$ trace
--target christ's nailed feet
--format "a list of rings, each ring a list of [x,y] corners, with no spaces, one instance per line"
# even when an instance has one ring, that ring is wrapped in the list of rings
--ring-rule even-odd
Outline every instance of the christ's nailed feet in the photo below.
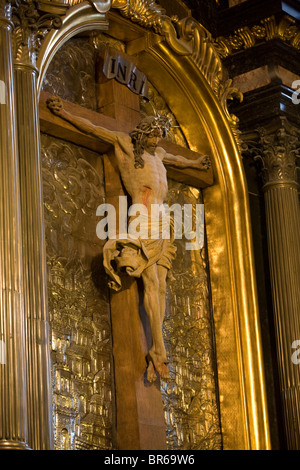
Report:
[[[149,362],[149,364],[147,368],[147,381],[151,383],[156,381],[157,379],[157,375],[156,375],[154,367],[152,362]]]
[[[161,379],[165,381],[167,381],[170,379],[170,375],[168,366],[165,363],[157,364],[154,369],[154,366],[152,361],[150,361],[148,366],[147,369],[147,380],[151,383],[156,381],[157,380],[157,376],[156,372],[157,372]]]
[[[170,375],[168,365],[164,363],[160,363],[162,364],[157,364],[155,368],[159,375],[162,380],[167,381],[170,379]]]

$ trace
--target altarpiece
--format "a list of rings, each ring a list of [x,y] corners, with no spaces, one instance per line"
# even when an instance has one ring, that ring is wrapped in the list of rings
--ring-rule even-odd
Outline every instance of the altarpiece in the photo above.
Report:
[[[62,449],[263,449],[269,448],[269,439],[249,214],[245,177],[242,168],[237,118],[228,113],[227,102],[233,95],[242,97],[226,78],[210,34],[190,16],[172,18],[154,1],[111,0],[91,2],[22,1],[8,2],[1,0],[0,40],[5,47],[0,70],[7,92],[0,105],[3,139],[2,150],[11,157],[2,173],[3,209],[7,229],[2,238],[9,254],[1,256],[2,272],[11,271],[10,283],[3,291],[3,339],[7,334],[9,316],[16,318],[11,336],[19,339],[17,348],[10,345],[6,353],[7,364],[1,366],[1,395],[4,401],[11,395],[10,417],[0,422],[1,443],[7,448]],[[170,363],[170,380],[148,383],[145,377],[145,353],[151,340],[147,318],[142,305],[140,280],[129,280],[121,291],[113,294],[108,287],[102,261],[103,243],[96,235],[97,208],[102,202],[117,205],[118,199],[125,194],[111,146],[83,133],[50,112],[46,103],[51,96],[59,96],[70,113],[87,118],[95,124],[112,130],[131,131],[143,115],[166,115],[172,124],[172,139],[160,143],[169,151],[179,151],[190,158],[199,153],[210,155],[212,166],[208,173],[199,177],[194,170],[168,169],[168,204],[205,204],[205,244],[201,250],[185,251],[183,239],[177,241],[177,255],[168,285],[163,333]],[[107,57],[119,57],[133,68],[136,79],[122,77],[107,77],[104,64]],[[143,78],[135,87],[138,74]],[[7,296],[12,291],[13,303]]]

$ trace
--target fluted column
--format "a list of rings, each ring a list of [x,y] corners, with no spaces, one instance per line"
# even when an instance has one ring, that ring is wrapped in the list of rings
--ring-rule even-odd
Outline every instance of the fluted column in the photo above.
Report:
[[[43,24],[43,17],[38,13],[37,2],[29,2],[21,0],[19,9],[16,13],[15,54],[15,82],[17,109],[17,119],[21,199],[21,211],[23,242],[23,270],[25,301],[26,327],[26,353],[28,368],[27,379],[28,439],[29,444],[32,449],[44,450],[52,448],[53,438],[52,433],[50,344],[48,316],[46,258],[45,245],[40,148],[40,136],[37,91],[37,83],[38,71],[35,66],[35,56],[37,48],[37,23],[40,30]],[[51,17],[47,15],[47,29],[51,25],[50,21]],[[34,22],[29,21],[34,16]]]
[[[0,105],[0,236],[0,280],[1,284],[0,295],[0,338],[5,346],[5,353],[4,364],[0,364],[0,449],[27,449],[26,387],[25,332],[23,298],[21,238],[19,176],[17,160],[15,107],[12,53],[12,36],[13,26],[10,20],[10,4],[0,0],[0,82],[1,86]]]
[[[23,234],[24,284],[26,321],[26,341],[28,365],[28,437],[30,445],[33,449],[50,449],[52,445],[50,365],[50,349],[49,328],[47,310],[47,286],[45,246],[44,239],[42,189],[39,144],[39,127],[37,115],[36,78],[37,70],[27,64],[16,62],[15,67],[15,75],[18,121],[18,131],[21,201],[22,230]]]
[[[287,444],[290,449],[300,449],[300,364],[294,364],[292,360],[292,343],[296,340],[300,340],[300,216],[298,194],[298,186],[296,178],[296,161],[300,148],[299,140],[291,127],[284,121],[281,126],[275,133],[268,135],[264,130],[260,130],[260,141],[262,152],[264,183],[264,191],[271,281],[275,321],[278,364]]]

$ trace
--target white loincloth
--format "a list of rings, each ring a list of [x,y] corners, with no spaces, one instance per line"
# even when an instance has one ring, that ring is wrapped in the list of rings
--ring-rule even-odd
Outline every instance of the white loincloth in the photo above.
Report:
[[[171,269],[172,262],[176,255],[176,247],[173,243],[173,222],[168,216],[164,216],[158,219],[148,219],[148,215],[143,214],[139,216],[140,228],[138,238],[135,233],[130,233],[130,224],[133,219],[129,219],[129,233],[124,236],[120,235],[115,239],[108,240],[104,246],[103,253],[103,264],[106,272],[110,278],[109,285],[112,289],[119,291],[122,287],[121,279],[119,273],[123,270],[130,276],[139,278],[145,269],[155,264],[162,266],[169,270]]]

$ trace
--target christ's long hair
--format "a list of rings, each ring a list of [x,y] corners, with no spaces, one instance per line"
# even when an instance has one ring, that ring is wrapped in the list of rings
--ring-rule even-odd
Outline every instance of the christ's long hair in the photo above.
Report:
[[[170,123],[169,119],[165,116],[148,116],[144,117],[138,125],[130,134],[134,148],[135,168],[144,168],[144,161],[142,157],[144,151],[144,147],[145,137],[149,136],[154,130],[159,130],[162,138],[166,137],[170,130]]]

